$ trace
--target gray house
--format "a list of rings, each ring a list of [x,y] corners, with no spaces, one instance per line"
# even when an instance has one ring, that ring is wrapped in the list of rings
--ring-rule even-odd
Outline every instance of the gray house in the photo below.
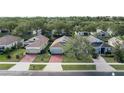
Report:
[[[75,32],[75,35],[85,36],[89,36],[91,33],[87,31],[78,31],[80,32]]]
[[[108,52],[111,52],[112,50],[111,46],[107,44],[106,44],[101,40],[93,36],[89,36],[87,39],[91,45],[92,45],[95,50],[96,53],[100,54],[104,54]]]

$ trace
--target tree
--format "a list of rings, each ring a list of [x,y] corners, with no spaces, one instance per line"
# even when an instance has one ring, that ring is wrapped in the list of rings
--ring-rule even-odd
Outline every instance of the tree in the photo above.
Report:
[[[119,62],[124,63],[124,49],[119,45],[118,44],[114,50],[114,56],[115,60],[117,60]]]
[[[76,59],[80,59],[80,61],[83,57],[87,57],[92,54],[93,50],[93,48],[92,47],[86,39],[87,38],[76,36],[75,37],[70,39],[65,45],[63,48],[64,48],[65,53],[71,52],[72,53],[78,58]]]

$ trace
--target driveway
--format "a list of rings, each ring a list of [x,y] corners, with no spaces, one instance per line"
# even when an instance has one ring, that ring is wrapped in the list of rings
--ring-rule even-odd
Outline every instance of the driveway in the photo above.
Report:
[[[9,71],[28,71],[30,66],[30,63],[35,59],[36,55],[30,55],[26,54],[20,62],[19,62],[14,66],[9,69]]]
[[[48,71],[49,72],[54,71],[52,72],[62,71],[63,70],[61,64],[55,64],[57,63],[61,63],[63,60],[63,56],[61,55],[52,55],[49,61],[49,64],[42,70],[44,71]]]
[[[51,63],[59,63],[63,61],[63,56],[61,55],[52,55],[49,61]]]
[[[107,71],[105,72],[113,71],[117,71],[112,67],[105,61],[103,57],[99,56],[98,59],[93,59],[93,60],[96,65],[96,71]]]
[[[26,54],[22,59],[20,62],[32,62],[36,57],[36,55],[32,55]]]

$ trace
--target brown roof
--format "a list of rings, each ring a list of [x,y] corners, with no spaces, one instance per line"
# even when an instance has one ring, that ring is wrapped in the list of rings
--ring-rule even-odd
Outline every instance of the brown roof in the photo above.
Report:
[[[10,35],[7,35],[0,38],[0,45],[7,45],[12,43],[16,41],[20,41],[21,39],[22,38]]]
[[[46,43],[47,43],[49,39],[46,37],[42,35],[38,36],[36,36],[37,39],[32,43],[27,46],[28,47],[40,47]]]

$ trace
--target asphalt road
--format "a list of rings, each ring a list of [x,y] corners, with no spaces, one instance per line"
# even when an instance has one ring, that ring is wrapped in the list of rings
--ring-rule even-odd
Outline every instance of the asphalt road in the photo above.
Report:
[[[117,76],[124,76],[124,72],[113,72],[115,73],[111,72],[38,72],[34,71],[36,72],[32,71],[0,71],[0,76],[114,76],[112,75]]]

